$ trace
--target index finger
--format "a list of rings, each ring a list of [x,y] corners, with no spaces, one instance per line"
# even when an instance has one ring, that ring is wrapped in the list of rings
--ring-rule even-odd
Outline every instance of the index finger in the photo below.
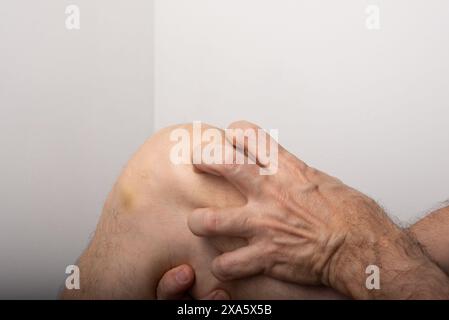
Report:
[[[211,174],[223,177],[232,184],[245,195],[248,195],[254,192],[261,183],[261,176],[259,170],[261,169],[255,162],[251,163],[247,156],[240,151],[236,149],[228,143],[219,146],[222,150],[222,154],[221,161],[211,161],[201,158],[201,163],[193,163],[193,165],[197,170]]]
[[[233,208],[199,208],[188,214],[187,221],[188,227],[195,235],[204,237],[219,236],[228,236],[247,237],[252,234],[252,225],[249,216],[244,207],[237,207]]]

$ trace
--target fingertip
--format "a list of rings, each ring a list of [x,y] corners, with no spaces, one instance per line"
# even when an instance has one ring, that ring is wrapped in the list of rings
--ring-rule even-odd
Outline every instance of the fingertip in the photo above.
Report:
[[[192,233],[198,236],[208,236],[212,234],[216,231],[216,221],[214,211],[210,208],[199,208],[194,210],[188,215],[188,219],[187,223],[189,228]]]
[[[195,276],[193,270],[190,266],[186,265],[181,265],[171,269],[164,274],[158,284],[157,289],[157,295],[158,299],[169,300],[182,298],[193,283]]]
[[[193,283],[195,275],[193,269],[188,265],[182,265],[178,267],[177,267],[175,271],[175,279],[178,284],[182,286],[189,286]]]
[[[226,266],[226,262],[225,260],[221,255],[213,260],[211,268],[211,273],[212,271],[213,275],[221,281],[228,281],[233,280],[229,273],[227,272],[228,268]]]
[[[253,123],[246,120],[238,120],[233,122],[228,125],[228,128],[233,129],[239,128],[244,129],[251,128],[256,129],[258,129],[261,128],[257,125]]]

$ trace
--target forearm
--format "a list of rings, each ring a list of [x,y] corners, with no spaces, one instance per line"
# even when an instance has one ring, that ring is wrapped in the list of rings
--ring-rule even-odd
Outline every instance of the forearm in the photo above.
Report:
[[[379,208],[379,211],[368,216],[368,221],[360,222],[360,232],[356,231],[350,234],[343,246],[335,256],[331,265],[329,282],[334,288],[355,298],[362,299],[449,299],[449,280],[446,274],[438,267],[409,233],[393,224]],[[379,267],[380,289],[368,289],[365,282],[368,276],[365,271],[370,264]]]
[[[443,270],[447,273],[449,273],[449,206],[433,212],[409,228],[410,234],[418,241],[421,246],[440,267]]]

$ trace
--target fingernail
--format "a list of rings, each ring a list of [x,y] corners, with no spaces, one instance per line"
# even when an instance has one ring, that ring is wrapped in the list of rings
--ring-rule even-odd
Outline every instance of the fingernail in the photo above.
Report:
[[[180,270],[176,273],[176,281],[181,284],[185,284],[185,283],[189,282],[190,278],[188,273],[184,268]]]

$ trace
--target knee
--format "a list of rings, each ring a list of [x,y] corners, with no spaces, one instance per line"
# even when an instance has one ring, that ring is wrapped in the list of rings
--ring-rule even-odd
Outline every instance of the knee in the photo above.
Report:
[[[114,201],[118,202],[115,207],[122,207],[122,211],[131,212],[137,208],[147,207],[153,198],[161,197],[166,199],[176,197],[178,201],[194,206],[208,202],[215,197],[222,198],[222,194],[236,193],[232,187],[221,178],[197,173],[191,163],[194,144],[203,142],[203,134],[212,128],[224,139],[223,131],[210,125],[201,123],[201,125],[195,124],[183,124],[167,127],[158,131],[148,139],[145,142],[131,158],[123,170],[112,192]],[[213,187],[216,192],[212,195],[209,189]]]
[[[158,184],[158,187],[167,187],[172,188],[190,182],[195,171],[192,165],[192,156],[194,148],[199,144],[204,144],[205,133],[212,129],[219,137],[217,143],[224,143],[224,131],[216,127],[204,123],[198,124],[189,123],[170,126],[162,129],[158,131],[145,142],[127,165],[131,171],[140,171],[142,177],[151,177],[152,181]]]

